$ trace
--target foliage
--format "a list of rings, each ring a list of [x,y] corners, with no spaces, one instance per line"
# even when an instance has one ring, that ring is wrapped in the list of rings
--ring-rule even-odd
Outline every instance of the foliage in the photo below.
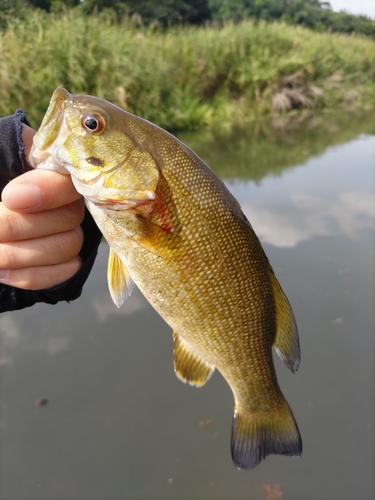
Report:
[[[206,124],[233,122],[246,120],[251,115],[273,111],[281,112],[298,108],[317,108],[341,106],[372,107],[375,83],[374,72],[375,60],[374,42],[362,37],[313,32],[301,27],[291,27],[281,23],[274,24],[243,22],[236,25],[230,22],[219,26],[193,27],[174,27],[166,31],[148,27],[136,27],[126,18],[120,23],[108,12],[98,15],[86,16],[73,9],[64,13],[47,14],[32,12],[22,20],[14,19],[0,36],[0,115],[13,113],[18,106],[24,108],[35,127],[40,122],[52,93],[57,86],[63,86],[73,93],[93,94],[111,101],[170,130],[196,128]]]
[[[208,4],[208,0],[163,0],[159,1],[141,0],[127,0],[121,3],[124,11],[130,16],[138,16],[143,23],[148,24],[157,22],[164,26],[171,25],[180,22],[184,23],[201,24],[210,18],[210,12]],[[83,0],[83,6],[85,9],[85,3],[91,1],[93,5],[97,4],[98,0]]]
[[[111,10],[120,18],[125,15],[143,25],[156,24],[165,27],[177,24],[203,24],[209,21],[233,20],[237,22],[241,21],[245,18],[251,18],[255,20],[264,20],[269,22],[278,20],[292,24],[299,24],[320,31],[328,30],[349,33],[354,32],[369,36],[375,35],[375,23],[369,17],[352,15],[345,12],[332,12],[329,2],[318,0],[0,0],[0,26],[5,26],[9,16],[23,17],[26,9],[36,8],[54,12],[66,7],[73,7],[88,14]]]
[[[365,16],[357,16],[342,12],[332,12],[329,2],[317,0],[210,0],[210,1],[212,19],[222,19],[241,20],[245,17],[269,21],[279,20],[293,24],[299,24],[319,31],[326,30],[348,33],[356,32],[366,35],[375,35],[375,23],[369,18]]]

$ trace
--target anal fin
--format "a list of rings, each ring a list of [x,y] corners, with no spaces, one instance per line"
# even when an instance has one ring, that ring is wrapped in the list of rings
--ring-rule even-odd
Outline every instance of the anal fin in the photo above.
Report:
[[[276,319],[276,334],[273,346],[279,356],[290,370],[294,373],[298,368],[300,360],[300,350],[298,332],[294,316],[289,302],[271,268],[270,276],[275,299]]]
[[[116,254],[112,248],[110,248],[108,263],[108,268],[107,275],[109,290],[113,301],[118,308],[121,307],[124,302],[130,295],[134,287],[134,283],[125,265],[122,261],[120,257]]]
[[[201,386],[205,384],[215,370],[215,366],[209,363],[193,351],[190,345],[180,336],[173,331],[174,349],[174,367],[176,375],[184,382],[188,382],[190,385]]]

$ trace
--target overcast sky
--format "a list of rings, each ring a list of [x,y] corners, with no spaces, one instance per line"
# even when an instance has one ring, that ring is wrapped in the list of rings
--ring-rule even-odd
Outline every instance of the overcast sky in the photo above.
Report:
[[[358,15],[363,14],[375,19],[375,0],[328,0],[330,3],[333,10],[336,11],[344,10],[350,13]]]

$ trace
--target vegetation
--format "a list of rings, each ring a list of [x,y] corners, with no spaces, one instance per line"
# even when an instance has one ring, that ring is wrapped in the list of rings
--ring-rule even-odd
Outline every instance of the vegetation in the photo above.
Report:
[[[228,1],[222,0],[210,0],[211,12],[214,19],[222,19],[241,20],[244,16],[259,20],[265,20],[269,22],[278,20],[294,25],[296,24],[305,26],[315,30],[321,31],[326,30],[349,33],[355,32],[367,35],[375,35],[375,26],[373,21],[369,18],[365,16],[357,16],[342,12],[337,13],[332,11],[329,2],[318,0],[232,0]]]
[[[74,8],[88,14],[112,9],[120,19],[124,14],[136,19],[146,25],[156,23],[161,26],[170,26],[177,23],[190,24],[203,24],[207,22],[227,20],[241,21],[245,18],[270,22],[281,21],[291,24],[298,24],[320,31],[326,30],[350,33],[354,32],[366,35],[375,35],[375,23],[369,17],[351,15],[345,12],[336,13],[332,11],[329,2],[321,0],[0,0],[0,23],[5,24],[7,15],[23,17],[28,9],[37,8],[48,12],[60,10],[65,7]]]
[[[281,23],[266,24],[247,21],[235,25],[230,22],[220,26],[193,27],[176,27],[166,30],[160,30],[153,27],[136,27],[125,19],[121,24],[108,15],[85,16],[72,10],[61,14],[32,13],[22,20],[14,19],[0,36],[0,115],[11,114],[19,106],[25,110],[34,126],[38,125],[44,113],[53,90],[58,86],[63,86],[73,93],[93,94],[111,101],[170,130],[195,128],[216,122],[242,121],[252,115],[267,112],[279,112],[302,108],[336,107],[340,105],[372,108],[375,87],[374,68],[375,59],[374,42],[364,37],[314,32],[300,27],[291,27]]]

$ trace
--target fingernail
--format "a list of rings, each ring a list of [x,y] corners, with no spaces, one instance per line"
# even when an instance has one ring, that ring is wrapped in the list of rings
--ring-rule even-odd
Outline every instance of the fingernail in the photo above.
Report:
[[[31,208],[36,208],[42,202],[40,188],[36,185],[31,183],[14,183],[6,186],[3,191],[2,196],[2,200],[5,204],[8,209],[13,210],[17,210],[19,211]]]
[[[6,284],[8,280],[10,274],[10,270],[0,270],[0,282]]]

